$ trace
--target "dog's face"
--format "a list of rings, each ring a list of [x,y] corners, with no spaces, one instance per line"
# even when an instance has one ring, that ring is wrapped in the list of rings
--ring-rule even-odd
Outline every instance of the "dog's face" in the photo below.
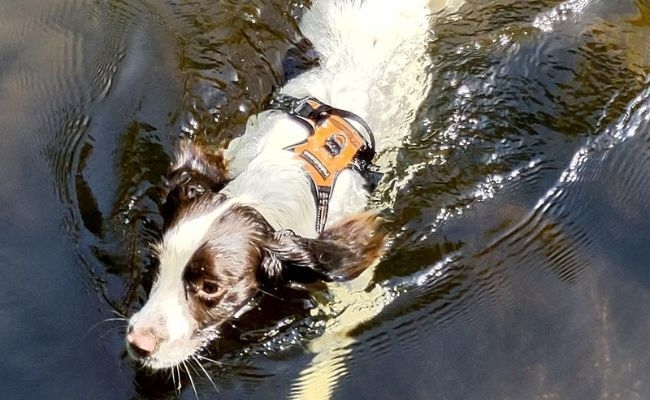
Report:
[[[153,368],[163,368],[175,365],[188,358],[215,337],[221,324],[231,318],[256,293],[259,283],[258,270],[262,260],[262,251],[264,236],[270,236],[269,226],[258,213],[249,208],[233,206],[223,195],[211,194],[198,199],[184,211],[185,215],[178,217],[164,232],[162,241],[155,247],[154,251],[159,262],[159,272],[151,291],[149,300],[142,309],[131,318],[127,338],[127,349],[132,357]]]
[[[275,231],[258,211],[212,190],[186,190],[195,182],[205,182],[206,175],[195,169],[174,184],[173,176],[179,176],[177,167],[170,175],[172,184],[167,199],[175,205],[166,209],[162,240],[153,249],[159,263],[159,270],[146,305],[130,319],[126,339],[128,354],[152,369],[172,367],[188,359],[217,337],[221,326],[236,317],[262,285],[278,285],[288,281],[311,282],[318,280],[345,280],[356,276],[380,257],[384,247],[385,236],[378,231],[378,222],[375,213],[361,213],[343,220],[328,229],[315,239],[305,239],[288,230]],[[201,185],[213,187],[214,182]],[[201,155],[193,148],[194,155]]]

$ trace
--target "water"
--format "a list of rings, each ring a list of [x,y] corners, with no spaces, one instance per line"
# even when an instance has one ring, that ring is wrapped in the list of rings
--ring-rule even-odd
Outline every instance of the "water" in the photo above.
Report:
[[[260,298],[259,308],[227,330],[201,367],[192,364],[179,392],[168,375],[150,375],[125,359],[122,342],[124,322],[110,320],[140,307],[152,276],[147,243],[158,236],[159,177],[165,171],[179,134],[216,144],[242,133],[247,116],[261,109],[273,88],[314,61],[301,43],[297,25],[301,2],[220,2],[47,0],[3,2],[0,6],[0,176],[3,187],[0,193],[0,257],[5,273],[0,285],[0,376],[2,399],[195,398],[192,381],[200,398],[255,398],[623,399],[650,399],[649,315],[643,306],[650,298],[650,203],[650,45],[650,5],[643,1],[469,1],[451,14],[440,14],[431,47],[433,85],[383,191],[376,193],[375,204],[396,204],[386,211],[395,237],[393,249],[373,273],[350,286],[321,289],[310,295],[291,289]]]

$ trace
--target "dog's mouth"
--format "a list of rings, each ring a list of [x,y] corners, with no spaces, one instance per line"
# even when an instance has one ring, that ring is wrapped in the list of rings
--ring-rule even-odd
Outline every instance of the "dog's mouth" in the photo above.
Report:
[[[188,361],[199,361],[202,357],[201,353],[205,351],[210,345],[222,336],[222,328],[226,326],[234,326],[235,322],[257,305],[260,297],[251,292],[251,298],[244,302],[241,306],[233,308],[234,312],[222,315],[218,318],[209,322],[203,320],[203,324],[193,316],[187,316],[183,319],[171,318],[169,314],[163,314],[151,313],[149,309],[142,313],[136,313],[132,318],[125,337],[125,347],[129,358],[145,367],[155,370],[174,368]],[[155,321],[159,324],[151,323]]]

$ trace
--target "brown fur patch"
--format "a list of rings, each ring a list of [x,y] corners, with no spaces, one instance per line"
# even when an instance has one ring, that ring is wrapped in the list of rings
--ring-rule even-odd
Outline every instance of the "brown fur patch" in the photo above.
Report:
[[[257,270],[262,257],[259,245],[262,235],[272,235],[272,229],[260,214],[249,206],[235,205],[214,221],[212,226],[206,235],[204,244],[196,250],[186,266],[183,274],[186,296],[192,313],[200,328],[219,325],[230,318],[243,305],[255,295],[259,284]]]
[[[327,229],[317,239],[308,239],[297,236],[290,230],[279,231],[264,246],[266,254],[262,262],[262,270],[266,272],[267,276],[276,279],[288,280],[305,283],[321,280],[329,281],[334,280],[340,281],[354,278],[379,259],[384,253],[386,241],[386,233],[380,228],[381,223],[376,212],[369,212],[355,214],[347,217]]]
[[[164,229],[168,227],[177,216],[182,213],[182,209],[188,206],[202,196],[218,192],[230,181],[226,162],[223,155],[223,150],[219,148],[214,149],[202,147],[188,140],[182,140],[179,144],[179,151],[176,155],[176,159],[163,181],[165,189],[164,202],[161,207],[161,214],[165,222]]]
[[[382,222],[376,211],[367,211],[346,217],[324,231],[318,239],[328,242],[332,242],[341,247],[343,251],[340,256],[337,274],[345,279],[351,279],[358,276],[362,272],[381,258],[386,250],[387,232],[381,227]]]

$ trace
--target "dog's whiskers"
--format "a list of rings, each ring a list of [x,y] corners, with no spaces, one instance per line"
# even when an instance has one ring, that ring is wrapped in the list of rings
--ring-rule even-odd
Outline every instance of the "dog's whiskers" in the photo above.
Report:
[[[199,400],[199,397],[196,388],[195,384],[192,377],[186,361],[182,361],[181,365],[182,364],[186,372],[191,384],[191,386],[195,395],[196,399]]]
[[[262,289],[258,287],[257,290],[262,293],[279,300],[284,301],[286,300],[281,297],[276,295]]]
[[[180,393],[182,388],[182,383],[181,376],[180,365],[175,365],[173,366],[172,367],[172,379],[177,393]],[[176,372],[178,377],[178,381],[176,381],[176,377],[175,370]]]
[[[128,322],[127,318],[122,317],[118,317],[120,318],[108,318],[98,322],[92,325],[87,331],[84,336],[84,337],[90,334],[93,330],[97,328],[101,325],[108,323],[117,322],[121,322],[125,323],[125,326]],[[119,325],[118,327],[114,327],[109,329],[109,331],[116,328],[119,328]]]
[[[211,377],[208,372],[203,366],[197,357],[198,356],[193,355],[191,358],[192,360],[196,362],[196,363],[203,372],[207,378],[211,383],[215,390],[216,391],[218,392],[219,391],[215,383]]]
[[[124,314],[117,310],[113,309],[111,309],[110,312],[125,320],[128,320],[128,317]]]
[[[102,340],[107,336],[113,332],[118,329],[122,329],[124,327],[120,326],[115,326],[106,330],[100,337],[101,341]]]
[[[170,377],[172,380],[173,385],[176,386],[175,382],[174,373],[174,367],[171,367],[169,373],[170,371]]]
[[[200,358],[202,360],[210,362],[217,366],[223,366],[223,363],[207,357],[202,355],[197,354],[196,357]]]

